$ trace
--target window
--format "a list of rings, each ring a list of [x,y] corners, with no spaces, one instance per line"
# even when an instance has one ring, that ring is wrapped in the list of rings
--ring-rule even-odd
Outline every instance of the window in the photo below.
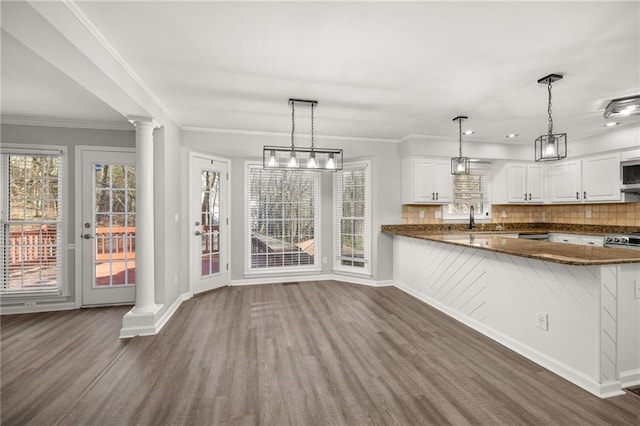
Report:
[[[453,203],[444,206],[444,219],[469,219],[470,207],[474,206],[474,219],[490,219],[491,171],[491,164],[482,162],[472,162],[470,168],[470,173],[467,175],[453,175]]]
[[[267,272],[287,270],[319,270],[318,258],[319,254],[319,172],[290,170],[264,170],[261,164],[248,164],[247,173],[247,185],[248,247],[247,272]]]
[[[62,159],[60,151],[54,152],[37,151],[27,152],[23,151],[3,152],[0,158],[0,179],[2,191],[1,204],[1,230],[2,250],[0,254],[2,261],[0,292],[4,294],[29,292],[34,293],[60,291],[62,280],[62,182]]]
[[[370,162],[354,164],[345,164],[343,171],[336,173],[334,182],[335,206],[335,221],[334,225],[335,233],[335,251],[336,257],[335,270],[369,275],[370,269]]]

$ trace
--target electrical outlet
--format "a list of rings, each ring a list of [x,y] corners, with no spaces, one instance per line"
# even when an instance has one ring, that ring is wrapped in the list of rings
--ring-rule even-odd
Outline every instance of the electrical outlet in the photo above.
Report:
[[[587,207],[585,210],[585,217],[588,218],[592,218],[592,211],[590,207]]]
[[[442,212],[440,210],[436,210],[434,214],[434,216],[437,220],[438,219],[442,218]]]
[[[503,218],[507,218],[507,214],[506,210],[503,210],[501,214],[502,219]]]
[[[636,279],[635,281],[634,279],[635,299],[640,299],[640,279]]]
[[[539,311],[535,311],[535,314],[536,326],[541,329],[547,331],[548,329],[548,314],[545,312]]]
[[[420,219],[424,219],[425,218],[425,214],[424,210],[420,210],[419,213],[419,217]]]

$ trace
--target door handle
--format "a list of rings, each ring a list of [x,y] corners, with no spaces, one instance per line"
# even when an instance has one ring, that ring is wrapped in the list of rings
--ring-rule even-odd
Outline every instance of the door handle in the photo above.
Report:
[[[579,200],[579,192],[576,192],[576,200]]]
[[[524,201],[528,200],[527,199],[527,195],[528,194],[524,193]]]
[[[202,233],[199,231],[195,231],[195,235],[198,236],[202,236]]]
[[[532,196],[530,192],[529,194],[529,198],[527,198],[531,201],[532,200]]]
[[[82,237],[84,239],[90,239],[94,237],[90,234],[83,234]]]
[[[435,192],[432,192],[432,200],[435,200]]]
[[[439,199],[439,195],[437,191],[436,194],[435,192],[436,198],[434,199],[438,200]]]
[[[585,190],[583,193],[584,197],[583,197],[586,201],[587,197],[587,193]]]

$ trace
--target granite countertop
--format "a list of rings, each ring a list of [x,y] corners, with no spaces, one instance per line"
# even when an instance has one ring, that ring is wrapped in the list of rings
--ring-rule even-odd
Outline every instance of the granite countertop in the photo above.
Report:
[[[545,231],[540,229],[530,229],[491,231],[475,231],[471,232],[458,230],[447,231],[407,229],[402,230],[402,225],[390,225],[393,229],[385,230],[383,226],[383,232],[409,237],[486,250],[512,255],[571,265],[600,265],[630,263],[640,263],[640,250],[598,247],[597,246],[556,243],[545,241],[513,238],[500,235],[509,234]],[[554,232],[567,232],[565,231],[550,231]]]

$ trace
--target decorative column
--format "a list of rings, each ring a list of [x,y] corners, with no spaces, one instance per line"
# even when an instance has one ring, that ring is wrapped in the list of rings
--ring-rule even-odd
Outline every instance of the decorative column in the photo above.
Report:
[[[135,126],[136,132],[136,236],[135,240],[136,248],[136,268],[135,307],[124,316],[120,337],[132,337],[138,335],[145,335],[156,334],[158,328],[156,315],[162,306],[155,303],[154,250],[154,152],[153,130],[158,126],[151,117],[128,116],[127,119]]]

